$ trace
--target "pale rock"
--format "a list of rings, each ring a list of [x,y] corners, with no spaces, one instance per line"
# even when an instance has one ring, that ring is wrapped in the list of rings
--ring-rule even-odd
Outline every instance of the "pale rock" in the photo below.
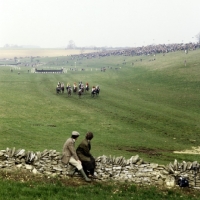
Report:
[[[151,169],[152,167],[153,169],[158,167],[158,164],[152,163],[150,165]]]
[[[137,163],[137,162],[139,159],[139,155],[135,155],[137,156],[132,156],[131,159],[133,164]]]
[[[33,166],[31,165],[26,164],[25,167],[27,170],[32,170]]]
[[[22,164],[20,164],[16,165],[17,168],[21,168],[22,166]]]
[[[166,177],[165,183],[167,187],[171,187],[170,188],[175,186],[175,178],[173,177],[168,177],[167,179]]]
[[[38,174],[39,173],[35,167],[32,171],[33,174]]]

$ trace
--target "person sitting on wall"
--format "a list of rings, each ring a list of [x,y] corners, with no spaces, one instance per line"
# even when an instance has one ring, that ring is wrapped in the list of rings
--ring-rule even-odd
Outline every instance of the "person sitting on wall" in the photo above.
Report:
[[[67,165],[69,163],[77,168],[80,173],[81,173],[84,178],[86,182],[90,182],[92,180],[88,178],[84,171],[80,160],[76,153],[75,146],[75,142],[78,138],[80,134],[76,131],[73,131],[70,138],[67,139],[63,146],[62,156],[61,160],[64,165]]]
[[[83,169],[87,176],[94,178],[98,178],[98,177],[94,175],[95,167],[96,165],[95,160],[91,153],[90,154],[91,146],[91,141],[93,138],[93,134],[92,132],[88,132],[85,137],[85,138],[79,145],[76,151],[77,155],[82,163]]]

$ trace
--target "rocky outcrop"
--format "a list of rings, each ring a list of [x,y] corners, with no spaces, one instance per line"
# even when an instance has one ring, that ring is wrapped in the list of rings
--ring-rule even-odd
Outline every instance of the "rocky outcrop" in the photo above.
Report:
[[[137,155],[133,156],[129,159],[125,159],[124,157],[107,156],[103,155],[96,158],[96,167],[95,171],[100,179],[100,181],[106,181],[110,180],[124,182],[132,182],[136,184],[149,185],[157,185],[169,187],[173,187],[178,184],[178,178],[183,177],[188,178],[190,187],[200,187],[200,177],[199,179],[200,166],[197,161],[191,162],[184,162],[180,163],[176,160],[172,163],[165,166],[154,163],[147,163]],[[61,177],[69,175],[71,171],[71,165],[63,165],[61,162],[61,153],[54,150],[47,150],[47,149],[42,152],[25,151],[25,149],[12,149],[8,148],[5,150],[0,150],[0,169],[14,169],[19,168],[28,170],[35,174],[43,174],[51,176],[61,176]]]

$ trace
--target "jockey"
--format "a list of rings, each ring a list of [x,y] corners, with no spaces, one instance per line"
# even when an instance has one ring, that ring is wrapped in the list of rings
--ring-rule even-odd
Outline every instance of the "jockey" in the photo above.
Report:
[[[94,85],[92,88],[92,93],[95,93],[96,89],[96,87]]]
[[[68,89],[69,90],[71,90],[71,86],[69,84]]]
[[[86,90],[89,91],[89,85],[87,81],[86,86]]]
[[[81,89],[85,88],[84,87],[84,85],[81,81]]]
[[[81,87],[78,91],[78,95],[81,95],[82,94],[82,90]]]
[[[96,88],[96,93],[99,94],[100,90],[99,85],[97,85]]]
[[[57,88],[60,88],[60,86],[61,85],[57,84]]]
[[[69,87],[71,87],[69,82],[68,84],[67,82],[67,86],[66,89],[68,90]]]
[[[76,88],[77,87],[75,81],[73,87]]]
[[[64,83],[62,81],[61,86],[62,93],[64,93]]]
[[[58,81],[58,86],[61,87],[61,83],[59,82]]]
[[[56,87],[57,94],[58,93],[61,91],[61,86],[60,88],[59,82]]]
[[[79,82],[79,89],[81,89],[82,82]]]

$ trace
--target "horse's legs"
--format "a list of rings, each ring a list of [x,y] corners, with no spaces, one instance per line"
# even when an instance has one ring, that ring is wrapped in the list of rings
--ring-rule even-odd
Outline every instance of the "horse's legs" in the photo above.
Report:
[[[93,98],[95,95],[95,93],[92,92],[91,95]]]

